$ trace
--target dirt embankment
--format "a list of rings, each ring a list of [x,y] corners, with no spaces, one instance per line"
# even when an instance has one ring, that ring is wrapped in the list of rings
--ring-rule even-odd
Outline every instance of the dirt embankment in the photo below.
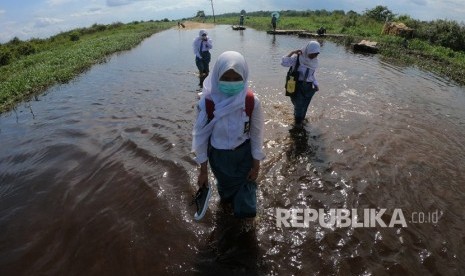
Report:
[[[205,23],[190,21],[187,21],[183,22],[179,22],[185,27],[179,26],[179,28],[184,29],[209,29],[214,27],[214,24],[209,23]]]

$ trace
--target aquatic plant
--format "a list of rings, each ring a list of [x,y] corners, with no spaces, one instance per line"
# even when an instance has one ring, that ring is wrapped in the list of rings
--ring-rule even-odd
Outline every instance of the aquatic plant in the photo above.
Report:
[[[136,24],[114,24],[103,27],[99,25],[94,25],[88,29],[80,29],[62,33],[47,39],[35,39],[25,42],[18,39],[14,39],[0,48],[0,113],[9,110],[18,102],[46,89],[55,84],[67,82],[93,65],[100,62],[104,62],[109,55],[116,52],[128,50],[140,43],[143,39],[155,33],[173,26],[174,22],[165,22],[161,23],[149,22]],[[73,41],[69,40],[71,34],[77,34],[79,39]]]

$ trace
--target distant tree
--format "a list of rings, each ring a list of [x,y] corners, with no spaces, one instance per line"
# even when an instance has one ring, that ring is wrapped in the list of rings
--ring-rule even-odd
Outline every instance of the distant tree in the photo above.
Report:
[[[22,41],[17,37],[15,37],[9,41],[8,44],[13,45],[19,45]]]
[[[241,10],[240,13],[241,15],[245,15],[246,13],[246,11],[245,10]]]
[[[205,17],[205,13],[202,9],[201,11],[198,11],[196,17],[202,17],[200,18]]]
[[[389,21],[393,19],[395,15],[385,6],[384,6],[379,5],[374,8],[370,10],[366,10],[364,14],[366,16],[374,19],[377,21],[383,22],[387,20]]]
[[[350,10],[346,15],[351,17],[356,16],[358,16],[358,13],[352,10]]]
[[[316,10],[315,13],[316,16],[330,16],[331,14],[332,13],[324,9],[321,10]]]

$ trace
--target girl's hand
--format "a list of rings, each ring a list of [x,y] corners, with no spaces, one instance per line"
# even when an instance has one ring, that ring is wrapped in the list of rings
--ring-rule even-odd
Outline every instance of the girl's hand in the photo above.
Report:
[[[248,174],[247,179],[247,180],[252,181],[256,181],[257,177],[258,178],[260,167],[260,161],[258,160],[253,160],[253,165],[251,169]]]
[[[293,51],[288,54],[288,57],[290,57],[295,54],[297,55],[301,55],[302,53],[302,52],[300,49],[298,50]]]
[[[208,174],[207,161],[203,163],[202,163],[199,169],[199,173],[197,183],[199,187],[202,187],[204,185],[208,186]]]
[[[198,177],[197,183],[199,187],[202,187],[203,185],[208,186],[207,183],[208,185],[208,173],[206,172],[200,171]]]

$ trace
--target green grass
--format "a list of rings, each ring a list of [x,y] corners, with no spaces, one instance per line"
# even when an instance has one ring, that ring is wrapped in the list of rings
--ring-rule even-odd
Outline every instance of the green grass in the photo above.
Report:
[[[94,25],[88,28],[82,28],[59,34],[47,39],[32,39],[28,41],[21,41],[16,38],[5,44],[0,44],[0,113],[11,109],[18,103],[44,91],[51,86],[60,83],[66,83],[95,64],[104,61],[113,53],[131,49],[151,34],[173,27],[177,23],[166,20],[162,22],[133,22],[128,24],[116,23],[109,25]],[[314,32],[323,25],[329,34],[346,34],[342,39],[328,38],[347,46],[362,39],[367,39],[379,42],[381,58],[394,62],[417,66],[450,78],[460,84],[465,85],[465,51],[460,39],[465,38],[465,28],[455,22],[445,21],[421,22],[404,15],[397,19],[414,26],[418,37],[410,40],[408,48],[402,46],[403,38],[381,34],[383,23],[367,16],[339,11],[329,12],[323,11],[305,11],[301,12],[291,11],[281,12],[281,17],[278,22],[278,29],[294,29]],[[245,26],[263,31],[271,29],[270,12],[263,12],[248,13],[245,18]],[[224,14],[216,17],[216,24],[238,24],[239,14]],[[213,19],[209,16],[206,23],[212,23]],[[450,45],[455,51],[443,45]],[[452,29],[455,36],[450,36]],[[437,30],[431,33],[431,29]]]
[[[403,38],[389,35],[382,35],[383,23],[364,16],[347,16],[339,14],[334,14],[330,15],[318,15],[281,17],[277,25],[278,29],[288,29],[305,30],[315,33],[320,26],[324,26],[329,34],[343,34],[348,35],[343,39],[331,38],[327,38],[336,42],[347,46],[362,39],[366,39],[378,42],[380,49],[380,54],[382,58],[390,61],[407,65],[417,66],[425,70],[431,71],[455,81],[459,84],[465,85],[465,51],[455,51],[449,48],[431,43],[417,38],[409,40],[409,44],[408,48],[402,47]],[[252,16],[250,15],[245,17],[245,26],[264,31],[271,29],[271,20],[270,16]],[[238,20],[238,16],[232,15],[227,16],[221,16],[216,18],[216,24],[237,24]],[[208,22],[213,21],[209,17]]]
[[[17,103],[45,90],[55,84],[67,82],[97,63],[104,62],[108,56],[116,52],[128,50],[139,44],[142,40],[155,33],[174,26],[175,22],[135,22],[128,24],[116,24],[116,26],[95,25],[100,30],[81,29],[61,34],[45,40],[35,40],[17,43],[21,45],[28,43],[32,45],[35,53],[24,55],[16,55],[10,63],[0,67],[0,113],[12,109]],[[74,33],[79,39],[72,42],[70,38]]]
[[[381,53],[384,59],[396,62],[400,62],[407,65],[415,65],[425,70],[430,71],[451,79],[462,85],[465,85],[465,53],[460,51],[454,51],[448,48],[441,46],[436,46],[424,41],[414,39],[409,42],[408,48],[400,47],[401,41],[393,42],[392,40],[388,43],[384,42]]]
[[[280,18],[277,25],[277,29],[292,30],[304,30],[314,32],[323,25],[326,29],[328,33],[340,33],[357,36],[367,36],[365,37],[379,36],[382,30],[383,24],[367,18],[352,18],[340,15],[332,15],[330,16],[286,17]],[[271,20],[269,16],[247,16],[245,19],[245,25],[254,29],[264,31],[271,29]],[[238,24],[238,17],[232,16],[228,16],[226,17],[220,17],[216,18],[216,24]],[[208,22],[213,21],[209,17]]]

